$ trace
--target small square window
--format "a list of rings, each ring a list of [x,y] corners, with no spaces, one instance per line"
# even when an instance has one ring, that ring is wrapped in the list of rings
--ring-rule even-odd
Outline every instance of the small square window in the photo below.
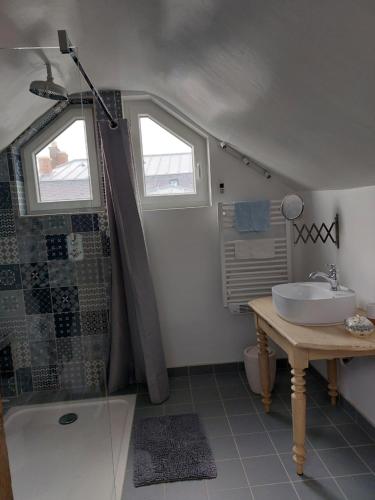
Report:
[[[25,186],[27,201],[28,215],[34,214],[78,211],[80,209],[90,209],[101,205],[95,137],[92,110],[79,107],[71,106],[24,146],[22,154],[25,171]]]
[[[130,119],[130,127],[133,145],[139,191],[142,207],[146,210],[210,206],[208,151],[207,139],[185,123],[169,113],[152,100],[134,100],[127,102],[124,107],[124,111]]]

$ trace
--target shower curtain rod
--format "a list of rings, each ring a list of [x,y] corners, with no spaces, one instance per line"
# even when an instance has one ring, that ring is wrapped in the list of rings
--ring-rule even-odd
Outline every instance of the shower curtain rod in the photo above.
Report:
[[[239,159],[247,166],[254,168],[260,172],[266,179],[271,179],[272,175],[265,167],[258,162],[248,157],[229,144],[223,141],[218,140],[218,144],[221,149],[226,152]]]
[[[75,50],[68,37],[66,30],[58,30],[59,47],[62,54],[69,54],[79,70],[97,100],[103,111],[107,117],[111,128],[117,128],[117,123],[111,114],[103,99],[100,95],[96,88],[91,81],[81,64]]]

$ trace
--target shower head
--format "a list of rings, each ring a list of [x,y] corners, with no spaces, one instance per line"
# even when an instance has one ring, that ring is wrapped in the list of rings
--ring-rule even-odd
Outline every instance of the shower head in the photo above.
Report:
[[[68,99],[67,92],[65,88],[55,83],[54,83],[52,75],[50,63],[46,63],[47,73],[47,80],[38,80],[32,81],[29,88],[30,92],[36,95],[41,97],[59,101],[63,101]]]

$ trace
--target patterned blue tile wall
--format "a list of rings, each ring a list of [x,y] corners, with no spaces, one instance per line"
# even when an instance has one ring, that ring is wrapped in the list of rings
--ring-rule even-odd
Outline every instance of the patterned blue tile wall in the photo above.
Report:
[[[106,364],[109,341],[108,329],[110,262],[110,243],[106,212],[83,214],[22,217],[25,212],[24,183],[20,150],[27,141],[52,121],[67,106],[59,103],[34,123],[5,150],[0,153],[0,392],[2,396],[10,398],[33,392],[66,390],[86,393],[104,391]],[[102,95],[115,117],[121,117],[121,96],[119,91],[105,91]],[[76,260],[73,242],[81,238],[84,260]],[[96,110],[97,121],[105,118]]]

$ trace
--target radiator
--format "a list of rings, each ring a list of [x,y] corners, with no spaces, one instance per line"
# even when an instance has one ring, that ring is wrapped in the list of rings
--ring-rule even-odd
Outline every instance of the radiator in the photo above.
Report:
[[[233,313],[242,314],[252,312],[248,306],[248,301],[257,297],[270,295],[272,286],[291,281],[291,227],[289,222],[285,220],[280,211],[281,200],[270,200],[270,230],[260,233],[240,233],[235,229],[234,218],[234,203],[218,203],[218,211],[222,275],[223,304]],[[235,240],[251,240],[270,237],[274,240],[275,254],[272,258],[237,260],[235,256]]]

